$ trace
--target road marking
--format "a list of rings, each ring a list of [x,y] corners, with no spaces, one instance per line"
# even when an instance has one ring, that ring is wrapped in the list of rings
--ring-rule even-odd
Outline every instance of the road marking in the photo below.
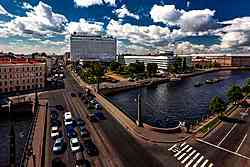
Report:
[[[185,167],[189,167],[194,160],[201,154],[199,153],[197,153],[185,166]]]
[[[226,135],[227,136],[223,136],[225,137],[219,142],[218,146],[220,146],[222,143],[231,132],[237,125],[238,124],[234,124],[234,125]]]
[[[205,156],[201,156],[199,160],[193,165],[193,167],[197,167],[197,165],[201,162],[204,157]]]
[[[203,167],[207,164],[208,160],[206,159],[200,167]]]
[[[236,152],[237,153],[241,147],[245,140],[247,136],[247,135],[246,133],[243,139],[237,149]]]
[[[182,152],[190,146],[188,145],[187,145],[183,148],[181,149],[183,150],[181,150],[174,155],[174,157],[176,157]]]
[[[250,158],[241,154],[231,151],[227,149],[221,147],[213,144],[205,141],[197,138],[196,140],[198,141],[206,144],[214,147],[222,150],[230,153],[245,159],[250,160]]]
[[[177,158],[178,161],[182,159],[186,154],[187,153],[183,153],[182,155]]]
[[[181,161],[182,164],[186,162],[184,161],[187,161],[196,151],[197,150],[193,150],[183,161]]]
[[[213,163],[210,163],[208,167],[213,167]]]
[[[179,157],[177,159],[179,158],[179,161],[185,154],[186,156],[186,152],[187,154],[191,149],[192,151],[192,147],[191,146],[188,150]]]
[[[187,142],[183,142],[180,146],[181,147],[183,147],[186,143]]]
[[[176,144],[174,144],[171,148],[167,149],[170,151],[178,145]]]

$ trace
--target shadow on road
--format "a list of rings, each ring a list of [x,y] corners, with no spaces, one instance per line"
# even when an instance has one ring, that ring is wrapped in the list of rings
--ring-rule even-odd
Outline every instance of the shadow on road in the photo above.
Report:
[[[246,122],[247,121],[236,118],[232,118],[224,116],[222,116],[218,118],[220,119],[220,120],[224,122],[233,123],[243,124],[246,123]]]

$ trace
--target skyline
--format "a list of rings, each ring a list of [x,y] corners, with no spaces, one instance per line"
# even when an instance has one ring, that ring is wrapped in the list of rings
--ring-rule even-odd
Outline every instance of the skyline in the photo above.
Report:
[[[176,44],[177,52],[189,53],[200,52],[250,52],[250,7],[249,2],[242,0],[236,2],[230,1],[223,1],[217,4],[215,0],[205,2],[191,1],[188,6],[185,0],[167,1],[150,0],[142,3],[142,0],[131,1],[119,0],[72,0],[60,2],[49,0],[29,0],[25,1],[7,0],[0,0],[0,50],[4,52],[26,53],[41,52],[61,54],[69,50],[69,34],[78,31],[84,32],[96,35],[101,34],[110,35],[116,37],[118,41],[118,53],[136,53],[140,54],[165,50],[173,49],[173,44]]]

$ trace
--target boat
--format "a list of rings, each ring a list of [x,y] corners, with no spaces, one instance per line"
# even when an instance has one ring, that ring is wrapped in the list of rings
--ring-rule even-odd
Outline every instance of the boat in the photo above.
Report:
[[[212,84],[217,83],[225,79],[222,77],[220,77],[218,78],[207,80],[204,82],[207,84]]]
[[[195,87],[199,87],[203,85],[203,83],[201,82],[197,82],[199,83],[195,83],[194,86]]]
[[[178,77],[173,77],[175,78],[170,78],[170,81],[174,81],[172,82],[176,81],[180,81],[182,79]]]

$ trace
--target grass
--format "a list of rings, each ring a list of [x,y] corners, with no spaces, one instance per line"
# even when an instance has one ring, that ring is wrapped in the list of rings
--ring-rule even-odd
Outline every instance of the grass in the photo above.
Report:
[[[218,117],[217,117],[211,121],[206,125],[202,128],[201,127],[200,132],[205,133],[209,131],[210,129],[215,127],[215,125],[216,127],[219,121]]]

